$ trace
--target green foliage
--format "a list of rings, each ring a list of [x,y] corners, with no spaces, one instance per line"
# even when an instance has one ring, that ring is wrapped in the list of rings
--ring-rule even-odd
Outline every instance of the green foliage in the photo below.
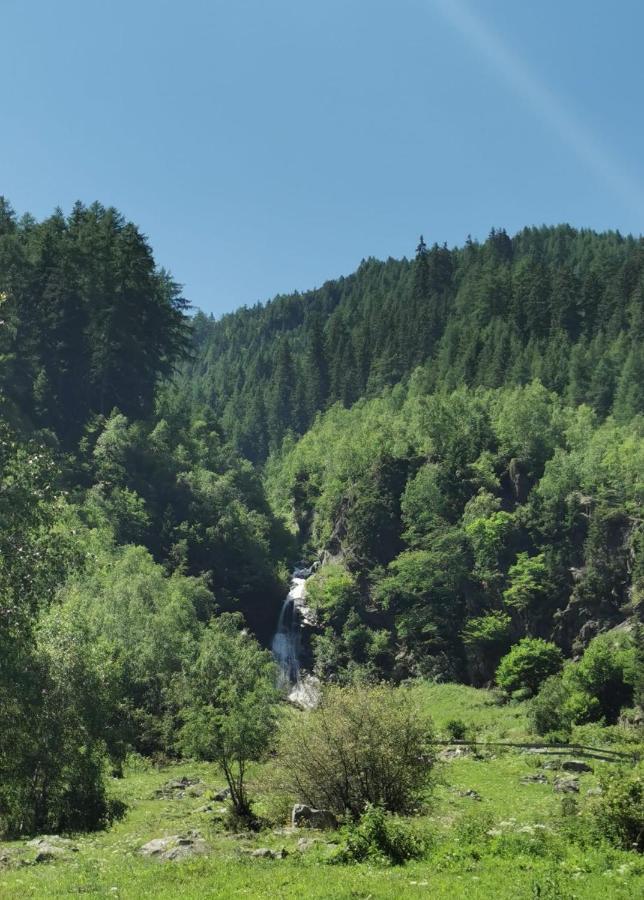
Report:
[[[504,232],[492,232],[484,243],[469,241],[462,249],[420,245],[414,260],[365,260],[353,275],[325,283],[318,291],[277,297],[266,305],[242,310],[216,320],[198,314],[193,329],[196,356],[182,371],[180,389],[188,399],[208,403],[225,424],[237,447],[254,460],[263,460],[266,449],[277,451],[287,433],[303,434],[313,423],[317,414],[339,402],[347,407],[363,396],[373,397],[410,376],[421,365],[423,380],[430,390],[450,390],[459,385],[490,388],[515,387],[539,378],[542,384],[500,406],[498,419],[502,453],[515,472],[514,486],[523,496],[560,439],[559,425],[550,417],[554,391],[576,405],[587,402],[603,417],[612,410],[624,424],[644,409],[641,372],[642,270],[641,240],[612,233],[602,234],[561,226],[554,228],[527,228],[511,238]],[[499,253],[499,234],[503,235],[505,249]]]
[[[560,650],[553,644],[538,638],[524,638],[510,650],[508,654],[501,660],[496,672],[496,680],[500,687],[509,693],[524,690],[534,694],[546,678],[552,675],[562,667],[562,655]]]
[[[333,862],[352,863],[369,861],[378,864],[402,865],[409,860],[422,858],[426,851],[426,843],[418,833],[403,820],[377,807],[369,805],[357,823],[348,827],[344,839],[344,843],[333,859]]]
[[[267,464],[267,486],[274,508],[287,515],[296,534],[314,549],[325,547],[338,557],[359,588],[351,602],[362,627],[376,633],[388,630],[393,637],[387,652],[377,663],[369,651],[352,662],[370,663],[384,676],[468,677],[478,684],[491,680],[500,658],[514,641],[525,635],[553,639],[566,654],[577,649],[576,640],[590,615],[603,630],[617,624],[637,600],[642,569],[637,511],[642,503],[641,475],[644,449],[638,422],[617,426],[611,419],[600,425],[589,407],[571,408],[536,384],[510,390],[457,390],[446,396],[429,394],[420,374],[408,385],[345,410],[336,406],[327,412],[299,442],[287,446]],[[342,645],[348,614],[343,605],[342,615],[324,621],[325,631],[315,642],[321,672],[344,671],[352,661]],[[524,447],[519,447],[519,431],[533,404],[538,410],[542,443],[536,432]],[[365,518],[367,508],[386,512],[387,531],[379,531],[374,518]],[[505,420],[513,403],[523,408],[511,431]],[[363,525],[360,539],[354,526],[359,518]]]
[[[107,800],[104,777],[109,750],[114,764],[122,760],[123,745],[118,741],[119,686],[112,662],[101,647],[94,647],[75,622],[57,612],[40,627],[36,646],[30,654],[22,656],[23,671],[10,706],[5,712],[11,716],[10,746],[3,747],[0,756],[0,831],[13,834],[95,829],[107,824],[114,811]]]
[[[635,638],[628,635],[617,635],[605,634],[597,637],[591,642],[578,662],[566,664],[561,675],[555,675],[545,681],[532,703],[531,714],[532,727],[539,734],[570,734],[572,726],[599,721],[608,724],[615,723],[622,708],[629,705],[633,697],[633,689],[639,670],[637,663],[637,646]]]
[[[468,645],[483,644],[489,646],[502,646],[509,638],[511,618],[505,612],[493,611],[488,614],[469,620],[463,636],[464,642]]]
[[[29,216],[3,232],[3,253],[0,259],[0,286],[12,307],[13,323],[7,352],[8,358],[0,381],[11,400],[40,425],[53,430],[70,447],[80,438],[85,424],[94,413],[107,414],[116,406],[126,415],[141,416],[150,414],[158,378],[172,373],[175,363],[187,351],[186,303],[171,276],[156,267],[152,252],[142,233],[115,210],[96,203],[86,208],[78,202],[67,218],[59,211],[38,224]]]
[[[410,690],[383,685],[375,687],[356,684],[346,688],[330,687],[325,689],[320,707],[303,716],[292,717],[283,723],[280,731],[277,759],[281,787],[296,800],[358,819],[369,803],[391,812],[409,812],[417,807],[426,789],[433,760],[431,720]]]
[[[578,663],[567,670],[571,686],[596,701],[596,714],[593,718],[604,718],[609,725],[617,720],[621,707],[631,705],[633,691],[635,654],[633,645],[628,637],[622,638],[611,635],[600,635],[591,642]]]
[[[83,625],[89,642],[106,648],[119,672],[119,688],[126,728],[124,739],[139,751],[148,753],[171,750],[173,735],[173,681],[194,659],[201,630],[199,619],[212,612],[213,600],[202,579],[187,577],[177,572],[169,576],[143,547],[127,547],[113,550],[103,549],[88,570],[70,579],[59,595],[65,615]]]
[[[597,835],[615,846],[623,849],[644,852],[644,778],[641,765],[637,769],[605,770],[600,778],[602,794],[590,805],[588,816]]]
[[[221,766],[230,790],[232,805],[237,817],[252,819],[250,799],[247,792],[247,769],[250,761],[262,758],[266,753],[276,728],[276,705],[280,695],[276,688],[276,668],[269,653],[261,649],[248,633],[239,629],[239,620],[229,614],[212,619],[201,640],[196,661],[187,674],[183,687],[181,716],[183,723],[180,738],[182,748],[198,758],[218,761]]]
[[[515,562],[509,569],[508,573],[509,587],[503,592],[503,600],[507,607],[525,615],[531,607],[543,600],[548,591],[547,578],[547,569],[543,553],[532,557],[525,553],[519,553]]]
[[[454,718],[447,721],[445,725],[445,733],[450,740],[458,741],[465,740],[469,733],[469,727],[462,719]]]

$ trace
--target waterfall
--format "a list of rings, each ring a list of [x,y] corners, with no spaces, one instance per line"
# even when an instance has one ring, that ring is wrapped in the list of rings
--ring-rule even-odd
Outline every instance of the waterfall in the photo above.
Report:
[[[280,680],[283,686],[297,683],[300,671],[301,629],[302,619],[297,603],[303,600],[305,593],[305,582],[309,570],[296,569],[292,575],[291,586],[282,606],[272,645],[272,651],[280,667]]]
[[[292,703],[305,708],[311,708],[318,704],[319,696],[319,683],[317,679],[301,671],[301,638],[303,625],[315,625],[315,618],[312,612],[305,604],[307,578],[312,574],[312,568],[296,568],[292,575],[290,589],[283,603],[272,643],[272,652],[279,666],[279,686],[288,689],[288,698]]]

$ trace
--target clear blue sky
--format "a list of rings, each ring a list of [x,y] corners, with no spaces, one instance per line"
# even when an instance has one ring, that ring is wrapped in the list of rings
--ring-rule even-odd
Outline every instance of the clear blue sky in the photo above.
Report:
[[[317,286],[329,278],[352,271],[362,258],[411,255],[421,231],[427,240],[458,244],[469,234],[483,238],[493,224],[514,231],[526,224],[560,223],[641,233],[644,219],[644,120],[642,116],[644,5],[640,0],[525,0],[291,0],[0,0],[0,110],[0,189],[19,211],[43,217],[59,204],[67,211],[76,198],[116,206],[148,234],[158,262],[171,270],[195,305],[216,314],[284,292]]]

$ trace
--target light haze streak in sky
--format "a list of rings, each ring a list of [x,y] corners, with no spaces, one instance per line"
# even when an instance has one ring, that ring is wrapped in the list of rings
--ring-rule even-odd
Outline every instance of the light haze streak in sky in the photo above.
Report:
[[[523,100],[531,105],[534,110],[552,129],[584,165],[589,169],[630,208],[640,217],[644,213],[644,191],[638,181],[628,175],[619,164],[605,149],[595,134],[567,109],[564,104],[514,50],[463,0],[431,0],[433,6],[498,72],[511,89]]]

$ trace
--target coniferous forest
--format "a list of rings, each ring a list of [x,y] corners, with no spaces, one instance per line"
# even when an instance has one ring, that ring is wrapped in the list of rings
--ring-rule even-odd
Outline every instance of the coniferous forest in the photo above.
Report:
[[[354,274],[215,319],[191,308],[175,280],[155,259],[148,238],[114,208],[81,205],[38,221],[0,202],[0,836],[15,841],[115,827],[131,804],[117,784],[171,766],[216,764],[227,789],[229,831],[258,833],[279,821],[288,798],[327,808],[345,825],[333,862],[422,865],[429,853],[450,897],[450,866],[485,866],[480,859],[530,859],[534,877],[508,896],[600,896],[602,865],[642,875],[642,774],[606,775],[588,809],[568,806],[538,831],[505,837],[495,824],[496,807],[475,820],[466,809],[457,838],[418,834],[405,818],[427,801],[424,777],[437,759],[436,739],[470,742],[521,737],[555,746],[595,742],[635,756],[642,741],[644,557],[642,502],[644,462],[644,239],[568,227],[529,227],[511,237],[502,228],[453,248],[420,240],[410,259],[364,260]],[[319,711],[286,711],[270,648],[292,569],[309,566],[300,663],[324,691]],[[357,720],[368,725],[373,756],[335,759],[337,747],[351,745]],[[587,892],[571,893],[573,860],[587,852]],[[322,774],[343,767],[346,780],[327,785]],[[253,782],[259,764],[267,769],[270,790]],[[547,867],[565,857],[564,883]],[[336,896],[359,896],[348,880]],[[410,745],[386,744],[405,734]]]

